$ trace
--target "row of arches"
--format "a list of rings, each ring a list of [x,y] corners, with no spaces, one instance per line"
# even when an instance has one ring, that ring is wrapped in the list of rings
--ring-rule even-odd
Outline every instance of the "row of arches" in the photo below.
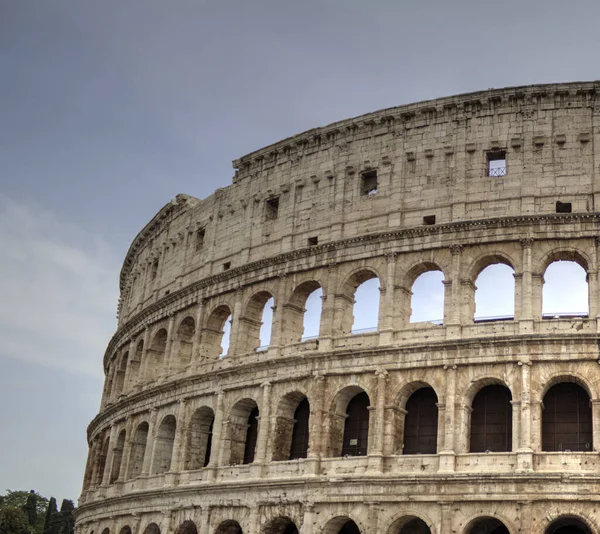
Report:
[[[107,375],[105,397],[116,399],[136,383],[151,381],[171,372],[176,372],[186,368],[196,359],[207,360],[224,357],[232,351],[236,354],[264,350],[272,344],[274,333],[278,345],[287,345],[319,337],[322,321],[323,287],[317,280],[308,280],[297,286],[283,306],[276,306],[274,290],[262,290],[252,295],[242,307],[239,319],[234,326],[234,305],[227,303],[216,304],[208,313],[202,327],[198,329],[198,319],[186,314],[172,329],[163,326],[156,328],[145,345],[143,339],[123,350]],[[378,330],[381,326],[379,317],[381,284],[376,270],[365,268],[353,274],[343,285],[343,292],[335,295],[336,320],[335,331],[339,334],[361,333]],[[515,316],[515,288],[514,269],[506,258],[496,255],[476,274],[473,286],[463,285],[473,292],[471,317],[476,321],[511,319]],[[544,275],[550,283],[543,285],[542,317],[554,318],[566,315],[587,316],[589,311],[587,273],[580,264],[573,260],[565,261],[558,259],[549,264]],[[439,324],[444,323],[445,277],[438,264],[430,262],[416,268],[410,290],[411,299],[410,322],[428,321]],[[566,280],[570,285],[565,293]]]
[[[390,526],[382,531],[388,534],[434,534],[437,529],[420,517],[408,515],[400,517],[394,520]],[[365,534],[369,532],[364,521],[346,516],[337,516],[327,521],[323,528],[318,531],[323,534]],[[585,519],[575,516],[568,515],[559,517],[550,523],[545,530],[545,534],[593,534]],[[469,521],[464,530],[463,534],[511,534],[505,523],[497,517],[491,516],[480,516]],[[286,516],[280,516],[262,525],[258,531],[262,534],[299,534],[300,530],[294,520]],[[211,531],[215,534],[244,534],[244,530],[238,521],[234,519],[228,519],[221,522]],[[192,520],[185,520],[177,528],[174,534],[198,534],[198,528]],[[161,534],[160,527],[155,523],[151,523],[142,530],[142,534]],[[126,525],[119,530],[119,534],[133,534],[131,527]],[[104,528],[101,534],[111,534],[109,528]]]
[[[261,409],[253,398],[239,399],[226,414],[221,434],[216,434],[216,418],[212,407],[204,406],[194,410],[189,419],[184,418],[183,429],[178,438],[176,417],[172,414],[165,415],[150,433],[150,421],[144,420],[138,423],[130,439],[128,451],[125,445],[128,437],[126,428],[121,429],[112,444],[110,436],[105,439],[96,459],[91,461],[86,477],[88,486],[133,479],[143,474],[155,475],[175,470],[197,470],[208,466],[250,464],[255,462],[259,439],[259,424],[267,425],[271,437],[270,454],[265,451],[261,461],[283,461],[307,458],[311,450],[327,457],[368,456],[372,424],[370,396],[360,386],[353,385],[342,389],[335,397],[326,415],[328,432],[325,449],[314,442],[312,430],[321,423],[312,421],[315,415],[308,397],[298,390],[287,394],[278,402],[274,417],[261,421]],[[573,381],[561,381],[548,388],[543,397],[541,420],[541,450],[546,452],[563,451],[591,452],[593,448],[592,410],[590,396],[584,387]],[[485,380],[466,408],[467,451],[473,453],[513,451],[513,420],[518,406],[513,406],[512,394],[508,386],[495,380]],[[405,455],[438,453],[441,449],[440,417],[438,396],[433,387],[423,381],[415,384],[403,405],[393,410],[396,418],[396,436],[391,453]],[[173,459],[176,441],[183,460],[175,465]],[[107,465],[108,451],[113,448],[111,463]]]

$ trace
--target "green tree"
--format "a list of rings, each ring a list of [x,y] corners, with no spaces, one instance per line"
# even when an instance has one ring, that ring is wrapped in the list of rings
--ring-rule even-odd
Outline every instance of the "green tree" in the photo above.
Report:
[[[21,508],[13,506],[4,506],[0,513],[0,534],[29,534],[29,527],[26,514]]]
[[[46,510],[44,523],[42,532],[45,534],[58,534],[60,523],[56,500],[54,497],[51,497]]]
[[[36,526],[38,516],[37,505],[37,498],[36,493],[31,489],[27,497],[26,502],[22,509],[27,516],[28,524],[32,527]]]
[[[60,523],[59,534],[74,534],[74,519],[73,512],[75,508],[73,502],[70,500],[65,499],[62,501],[61,508],[59,514],[61,520]]]

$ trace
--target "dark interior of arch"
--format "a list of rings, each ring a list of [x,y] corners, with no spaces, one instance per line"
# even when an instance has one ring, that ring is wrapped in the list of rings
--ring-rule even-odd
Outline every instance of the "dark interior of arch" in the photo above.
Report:
[[[296,526],[289,518],[285,517],[281,517],[271,521],[262,533],[263,534],[298,534],[298,530]]]
[[[575,383],[565,382],[556,385],[549,389],[543,400],[542,425],[542,451],[592,451],[592,415],[589,396],[583,388]]]
[[[176,532],[176,534],[198,534],[197,528],[194,522],[190,520],[186,520],[179,526]]]
[[[478,392],[472,403],[470,445],[470,452],[504,452],[512,450],[512,410],[510,390],[504,386],[498,385],[491,385],[485,387]]]
[[[243,464],[250,464],[254,462],[256,445],[258,434],[258,421],[259,411],[256,406],[250,413],[248,420],[248,425],[245,444]]]
[[[343,525],[338,534],[360,534],[360,531],[354,521],[350,520]]]
[[[546,534],[591,534],[590,529],[581,521],[575,518],[562,518],[552,523],[548,529],[546,530]]]
[[[437,451],[437,442],[438,420],[437,396],[432,387],[424,387],[414,392],[409,398],[406,404],[406,409],[407,413],[405,417],[404,432],[404,441],[403,454],[435,454]]]
[[[424,521],[419,518],[413,518],[400,528],[397,534],[432,534],[428,526]]]
[[[216,534],[243,534],[242,528],[240,526],[236,521],[226,521],[219,526],[215,533]]]
[[[469,530],[468,534],[510,534],[507,528],[500,520],[493,518],[482,518],[474,523]]]
[[[298,405],[294,414],[294,424],[292,434],[291,446],[289,458],[290,460],[307,457],[309,434],[309,427],[310,407],[308,399],[304,398]]]
[[[346,412],[347,416],[345,421],[342,450],[342,456],[363,456],[367,455],[369,424],[369,416],[368,407],[370,403],[368,395],[364,392],[354,396],[348,404]]]

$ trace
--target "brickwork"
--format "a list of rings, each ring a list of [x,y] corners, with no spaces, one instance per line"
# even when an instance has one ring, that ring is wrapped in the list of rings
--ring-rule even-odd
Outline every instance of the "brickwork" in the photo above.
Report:
[[[600,376],[598,344],[600,325],[599,251],[600,121],[595,102],[599,81],[492,90],[384,110],[302,133],[236,160],[233,184],[202,201],[182,194],[163,208],[135,239],[122,266],[118,329],[104,354],[106,380],[100,412],[88,427],[89,455],[77,519],[78,534],[240,534],[332,534],[357,532],[380,534],[448,534],[600,532]],[[576,261],[588,276],[588,309],[575,317],[542,316],[543,275],[551,263],[562,260]],[[477,277],[485,268],[501,262],[514,271],[514,316],[483,321],[474,319]],[[411,321],[413,283],[429,270],[443,273],[441,324]],[[380,282],[377,327],[371,331],[352,331],[356,289],[374,277]],[[315,290],[322,290],[319,335],[303,339],[306,301]],[[266,303],[274,302],[270,345],[259,348],[261,320]],[[229,349],[222,350],[224,333],[230,326]]]

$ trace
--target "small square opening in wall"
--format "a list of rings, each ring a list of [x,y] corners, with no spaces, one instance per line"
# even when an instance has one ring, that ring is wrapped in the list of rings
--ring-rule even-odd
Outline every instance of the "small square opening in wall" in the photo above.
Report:
[[[307,245],[310,246],[316,246],[318,243],[318,236],[313,236],[315,237],[309,237],[307,240]]]
[[[196,231],[195,246],[196,250],[199,250],[203,248],[205,236],[205,231],[204,229],[200,229]]]
[[[231,267],[231,262],[225,262],[223,265],[223,271],[226,271],[230,269]]]
[[[556,213],[571,213],[572,211],[572,203],[570,202],[565,202],[557,201],[556,204]]]
[[[492,151],[486,153],[487,159],[487,169],[486,167],[487,176],[494,177],[501,177],[506,175],[506,151],[502,150]]]
[[[365,172],[361,174],[361,195],[373,195],[377,193],[378,189],[378,183],[377,170]]]
[[[423,216],[423,225],[435,225],[436,221],[436,216],[434,215]]]
[[[277,219],[278,215],[279,205],[279,197],[272,197],[274,198],[267,199],[265,205],[265,218],[268,220],[272,220]]]

